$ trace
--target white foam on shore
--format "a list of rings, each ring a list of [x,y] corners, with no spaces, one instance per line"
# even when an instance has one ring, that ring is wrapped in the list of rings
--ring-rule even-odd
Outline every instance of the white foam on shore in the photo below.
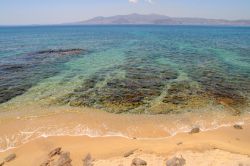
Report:
[[[184,133],[188,133],[194,128],[189,126],[188,126],[185,126],[181,127],[178,131],[172,132],[171,131],[169,132],[170,136],[165,137],[153,138],[136,138],[139,140],[159,140],[166,139],[176,136],[177,134]],[[246,123],[243,121],[239,121],[234,123],[223,124],[208,128],[206,128],[201,125],[196,125],[193,127],[199,127],[200,131],[203,132],[216,130],[220,128],[229,127],[231,127],[236,124],[243,125]]]
[[[27,129],[28,131],[20,131],[19,133],[9,136],[5,136],[1,138],[0,139],[0,143],[1,147],[0,148],[0,152],[4,152],[22,145],[39,138],[55,137],[64,136],[70,136],[74,137],[79,136],[87,136],[92,138],[105,137],[120,137],[128,139],[130,139],[130,137],[126,136],[124,133],[116,131],[110,131],[104,132],[100,130],[98,130],[92,129],[84,125],[78,125],[73,128],[66,128],[68,127],[63,128],[59,128],[55,129],[54,127],[48,128],[43,127],[35,129],[36,130],[30,131],[29,130],[31,129]]]
[[[179,127],[177,131],[173,129],[163,128],[163,130],[167,133],[165,134],[170,136],[162,137],[157,137],[153,138],[147,137],[143,137],[129,136],[129,133],[125,133],[118,131],[107,130],[107,131],[98,130],[89,128],[88,126],[79,124],[73,128],[63,127],[65,128],[57,128],[57,129],[53,126],[49,128],[44,127],[38,128],[32,131],[29,130],[31,129],[27,129],[27,131],[21,131],[15,135],[7,136],[0,138],[0,146],[1,144],[0,152],[4,152],[15,148],[34,140],[40,138],[56,137],[65,136],[70,136],[74,137],[81,136],[85,136],[93,138],[104,137],[119,137],[128,139],[132,139],[136,138],[138,140],[158,140],[167,139],[175,136],[180,133],[186,133],[190,132],[193,127],[191,127],[187,125],[180,127]],[[247,124],[243,121],[237,121],[231,123],[218,125],[216,122],[212,124],[212,127],[206,128],[202,123],[198,123],[194,126],[200,128],[201,132],[209,131],[214,130],[225,127],[230,127],[236,124],[242,125]],[[161,127],[163,126],[158,126]]]

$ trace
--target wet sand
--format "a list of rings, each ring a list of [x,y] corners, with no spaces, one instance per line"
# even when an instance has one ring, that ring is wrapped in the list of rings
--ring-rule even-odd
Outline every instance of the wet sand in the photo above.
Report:
[[[72,165],[82,165],[82,160],[89,152],[96,161],[92,162],[96,165],[117,165],[121,164],[126,165],[130,165],[133,158],[138,157],[148,162],[148,165],[164,165],[167,160],[174,156],[178,156],[182,155],[185,160],[187,165],[229,165],[250,164],[250,144],[249,140],[250,136],[250,125],[244,125],[242,130],[238,130],[232,127],[226,127],[211,131],[203,132],[195,134],[184,133],[165,139],[143,140],[129,139],[118,137],[93,138],[85,136],[72,137],[68,136],[60,136],[56,137],[40,138],[25,144],[15,149],[0,153],[0,159],[2,159],[10,153],[16,153],[16,159],[5,165],[21,166],[22,165],[31,166],[40,165],[47,158],[47,154],[53,149],[61,146],[63,151],[69,151],[71,155]],[[126,158],[122,156],[127,152],[132,150],[137,149],[134,154]]]
[[[187,165],[237,165],[241,164],[245,165],[250,164],[250,130],[249,115],[235,116],[218,112],[198,112],[176,115],[142,115],[120,114],[112,114],[97,110],[85,108],[59,107],[39,107],[27,106],[19,109],[11,108],[11,111],[6,109],[1,112],[0,125],[1,146],[0,161],[10,154],[14,152],[17,156],[15,160],[5,164],[13,166],[19,165],[32,166],[39,165],[46,159],[49,152],[57,147],[62,147],[62,151],[68,151],[72,160],[72,165],[82,165],[82,160],[89,152],[95,160],[93,161],[94,165],[99,165],[116,166],[120,164],[126,165],[130,165],[133,158],[138,157],[146,161],[150,165],[165,165],[166,161],[175,156],[183,156]],[[201,133],[191,134],[187,133],[194,127],[200,127]],[[124,157],[124,153],[137,149],[130,157]],[[232,126],[237,123],[241,124],[244,129],[236,129]]]

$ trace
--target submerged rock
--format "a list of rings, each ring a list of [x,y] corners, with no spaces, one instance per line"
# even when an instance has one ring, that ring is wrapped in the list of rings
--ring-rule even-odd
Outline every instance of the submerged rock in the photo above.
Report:
[[[4,64],[0,66],[2,70],[7,71],[13,71],[14,72],[19,71],[25,69],[25,66],[21,64]]]
[[[136,158],[132,160],[131,166],[146,166],[147,164],[147,162],[139,158]]]
[[[159,67],[157,63],[152,63],[152,58],[150,58],[151,55],[136,56],[134,52],[127,51],[124,56],[124,63],[111,67],[99,70],[88,78],[84,80],[81,86],[76,88],[72,94],[61,97],[58,101],[61,104],[68,104],[72,106],[84,106],[97,108],[101,108],[109,112],[116,113],[122,113],[126,112],[135,113],[142,113],[147,111],[150,106],[151,102],[162,94],[167,84],[178,77],[179,74],[177,70],[171,67],[166,65]]]
[[[188,133],[192,134],[199,133],[200,132],[200,128],[196,127],[197,128],[194,128]]]
[[[175,157],[171,159],[167,160],[166,165],[167,166],[184,166],[186,164],[186,160],[181,156],[180,158],[176,157]]]
[[[213,65],[195,69],[190,67],[189,76],[193,78],[192,79],[197,81],[204,90],[213,98],[220,104],[224,105],[229,106],[235,109],[239,107],[245,106],[247,105],[249,101],[248,94],[250,91],[250,89],[248,85],[250,80],[249,81],[249,77],[247,77],[243,74],[244,72],[240,72],[239,73],[240,69],[234,70],[231,65],[229,70],[227,65],[223,64],[220,64],[219,61],[214,59],[213,63],[215,64]],[[215,67],[213,67],[217,65],[219,66]]]
[[[9,162],[15,159],[16,158],[16,154],[14,153],[12,154],[11,154],[4,159],[6,161],[4,162]]]
[[[101,71],[97,72],[89,78],[84,80],[82,86],[74,90],[74,92],[69,95],[66,95],[58,101],[73,106],[85,106],[99,108],[103,108],[107,111],[117,113],[130,112],[140,107],[143,107],[139,110],[145,110],[149,105],[150,101],[160,96],[163,90],[168,79],[174,79],[178,75],[176,71],[167,69],[165,70],[155,67],[150,67],[146,66],[138,68],[137,64],[131,63],[133,64],[124,64],[122,65],[115,68],[111,68],[106,71]],[[119,70],[125,71],[123,77],[117,77],[117,72],[121,73]],[[166,75],[172,75],[165,79]],[[157,76],[154,72],[160,73]]]
[[[79,54],[84,51],[86,50],[82,49],[79,49],[79,48],[77,49],[58,49],[54,50],[52,49],[41,51],[36,52],[35,54],[51,54],[66,55],[72,55]]]
[[[62,50],[53,50],[41,51],[33,53],[7,57],[2,61],[0,61],[0,76],[1,74],[0,83],[0,104],[8,101],[15,97],[23,94],[39,82],[44,79],[52,77],[62,72],[63,67],[61,66],[66,62],[67,62],[73,58],[77,58],[77,56],[60,56],[63,55],[77,55],[83,52],[85,53],[85,50],[81,49],[68,49]]]
[[[240,125],[236,124],[233,126],[235,129],[241,130],[244,128]]]

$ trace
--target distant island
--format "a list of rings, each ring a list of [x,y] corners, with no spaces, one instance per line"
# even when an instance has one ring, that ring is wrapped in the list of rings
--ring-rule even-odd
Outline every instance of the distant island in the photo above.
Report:
[[[192,18],[184,17],[180,18],[174,17],[169,17],[164,15],[154,14],[150,14],[146,15],[138,14],[134,13],[136,14],[123,15],[119,15],[108,17],[103,17],[101,16],[93,18],[88,20],[77,22],[72,23],[68,23],[66,24],[77,25],[219,25],[238,26],[250,26],[250,20],[231,20],[217,19],[197,18]]]

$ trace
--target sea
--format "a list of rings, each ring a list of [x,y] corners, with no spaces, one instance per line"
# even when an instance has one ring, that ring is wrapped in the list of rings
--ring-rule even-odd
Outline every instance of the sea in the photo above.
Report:
[[[250,111],[250,27],[210,26],[172,26],[140,25],[107,25],[65,26],[26,26],[0,27],[0,114],[6,115],[6,111],[15,108],[20,108],[31,105],[38,105],[45,108],[65,107],[80,110],[84,108],[97,109],[106,112],[121,115],[133,115],[170,117],[174,116],[175,120],[184,115],[193,114],[197,117],[204,115],[209,118],[210,112],[219,112],[213,119],[220,118],[221,113],[234,117],[240,117],[248,115]],[[2,150],[12,147],[5,143],[11,141],[2,135],[0,145],[2,141]],[[176,125],[175,129],[184,129],[181,125]]]

